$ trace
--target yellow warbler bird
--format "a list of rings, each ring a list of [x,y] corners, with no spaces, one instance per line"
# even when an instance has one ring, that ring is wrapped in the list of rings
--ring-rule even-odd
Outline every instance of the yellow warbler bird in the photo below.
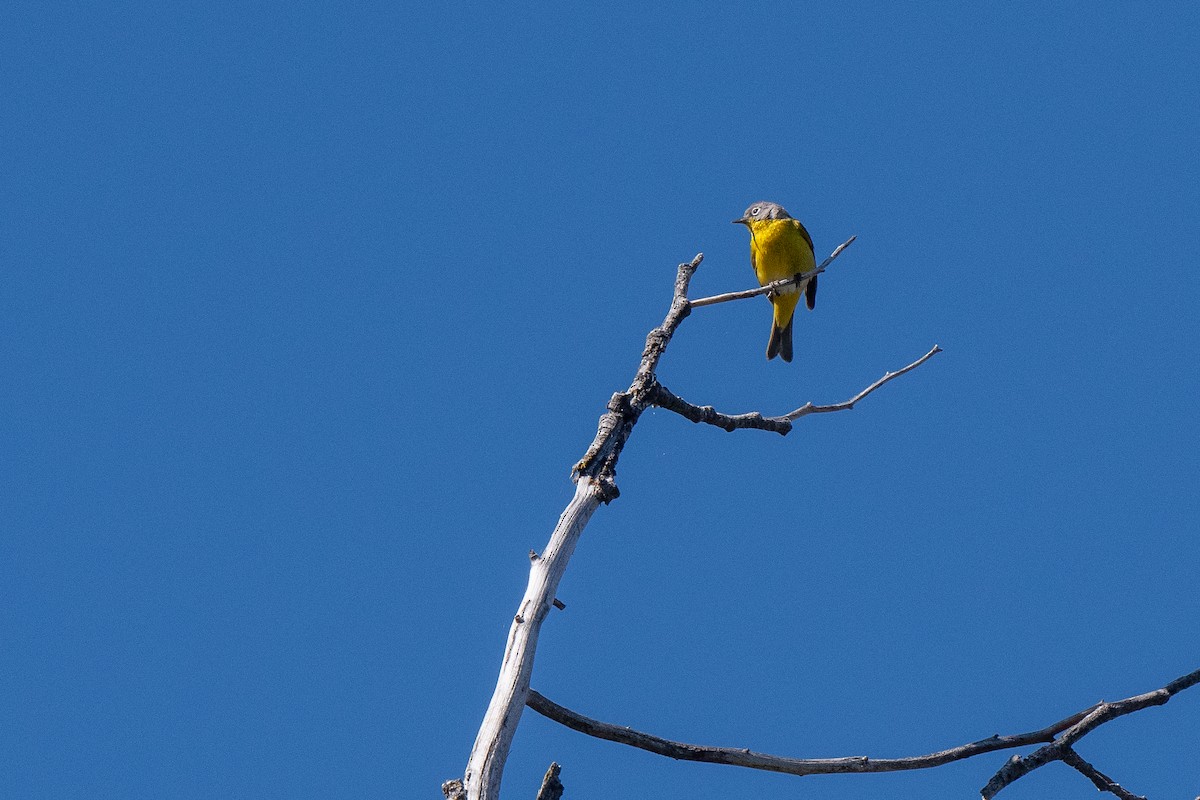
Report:
[[[799,221],[791,217],[783,207],[775,203],[763,201],[752,204],[734,224],[745,224],[751,233],[751,263],[760,286],[775,281],[792,277],[815,268],[814,248],[810,235]],[[792,327],[794,314],[801,292],[805,293],[806,305],[810,310],[814,308],[818,276],[814,276],[798,285],[791,286],[771,296],[774,312],[772,327],[766,353],[768,361],[778,355],[786,362],[791,362],[793,355]]]

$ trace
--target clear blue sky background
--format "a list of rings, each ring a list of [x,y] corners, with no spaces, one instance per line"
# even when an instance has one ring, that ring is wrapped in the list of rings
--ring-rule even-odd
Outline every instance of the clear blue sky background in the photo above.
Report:
[[[1147,691],[1200,666],[1199,513],[1200,12],[1194,4],[641,4],[610,7],[281,3],[180,5],[121,2],[56,8],[26,2],[4,11],[0,179],[2,517],[0,795],[17,798],[437,798],[440,781],[460,774],[488,699],[528,566],[573,490],[566,473],[590,441],[609,395],[629,385],[647,332],[665,313],[676,265],[703,251],[696,296],[752,286],[746,231],[729,223],[754,199],[777,200],[806,223],[822,255],[853,233],[861,238],[822,280],[816,311],[797,320],[795,364],[764,361],[769,312],[765,299],[704,309],[688,319],[661,364],[661,381],[694,402],[736,412],[839,401],[940,343],[946,352],[847,413],[804,419],[790,437],[698,427],[663,411],[644,416],[619,465],[620,500],[598,511],[570,567],[538,652],[534,688],[583,713],[677,739],[801,756],[905,756],[1044,725],[1094,702]],[[1006,754],[917,774],[796,778],[666,760],[581,736],[526,713],[506,773],[507,796],[531,798],[549,761],[561,762],[569,799],[769,797],[972,797]],[[1078,750],[1135,792],[1173,799],[1199,794],[1200,695],[1193,693],[1090,735]],[[1056,764],[1008,789],[1007,798],[1092,798],[1093,787]]]

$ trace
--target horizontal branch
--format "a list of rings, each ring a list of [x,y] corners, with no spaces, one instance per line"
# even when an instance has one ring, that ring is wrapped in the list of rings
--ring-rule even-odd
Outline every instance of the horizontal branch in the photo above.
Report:
[[[769,431],[785,435],[792,430],[794,420],[809,414],[853,409],[855,404],[886,383],[919,366],[942,349],[935,344],[932,349],[919,359],[894,372],[889,372],[849,400],[835,404],[818,406],[810,403],[786,415],[766,418],[759,412],[731,415],[717,411],[711,406],[697,406],[677,396],[660,383],[655,382],[649,395],[650,402],[659,407],[677,413],[693,422],[709,424],[731,432],[738,429],[752,429]]]
[[[794,758],[759,753],[743,748],[716,747],[675,742],[628,728],[591,719],[558,705],[531,689],[527,701],[529,708],[565,726],[588,735],[630,746],[675,759],[736,766],[795,775],[890,772],[931,768],[993,751],[1052,741],[1057,734],[1075,724],[1095,708],[1086,709],[1040,730],[1008,736],[995,736],[935,753],[903,758],[878,759],[865,756],[811,759]]]
[[[789,286],[796,285],[814,276],[824,272],[829,265],[840,255],[843,250],[856,240],[857,236],[852,236],[840,245],[819,265],[812,270],[783,279],[772,282],[758,288],[722,294],[689,301],[690,307],[695,308],[720,303],[749,298],[780,291]]]
[[[709,424],[731,432],[738,429],[754,429],[771,431],[785,435],[790,432],[793,426],[791,421],[781,417],[765,417],[758,412],[735,415],[728,415],[717,411],[711,406],[696,406],[677,396],[660,383],[656,383],[650,400],[654,405],[681,415],[692,422]]]
[[[801,776],[819,774],[874,773],[926,769],[996,751],[1043,743],[1049,743],[1023,760],[1019,755],[1010,759],[982,792],[983,800],[991,800],[995,793],[1023,775],[1052,760],[1063,760],[1091,779],[1100,790],[1111,792],[1123,800],[1143,800],[1125,790],[1076,754],[1070,745],[1096,727],[1116,718],[1151,706],[1164,704],[1175,694],[1200,682],[1200,669],[1174,680],[1164,688],[1113,703],[1098,703],[1037,731],[1004,736],[997,735],[930,754],[899,758],[872,758],[865,756],[805,759],[758,753],[745,748],[715,747],[678,742],[589,718],[555,703],[530,688],[527,705],[539,714],[579,732],[679,760],[730,765]],[[1055,751],[1051,757],[1039,756],[1047,751]]]

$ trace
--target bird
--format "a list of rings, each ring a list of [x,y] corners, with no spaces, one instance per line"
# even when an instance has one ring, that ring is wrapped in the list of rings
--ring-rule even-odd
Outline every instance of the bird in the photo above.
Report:
[[[740,218],[733,220],[733,224],[743,224],[749,229],[751,236],[751,265],[761,286],[815,269],[814,248],[811,237],[803,225],[777,203],[762,201],[751,204]],[[766,352],[768,361],[779,355],[784,362],[791,362],[793,357],[793,319],[800,293],[804,292],[807,308],[814,309],[818,277],[814,275],[800,284],[788,287],[770,296],[773,307],[773,321]]]

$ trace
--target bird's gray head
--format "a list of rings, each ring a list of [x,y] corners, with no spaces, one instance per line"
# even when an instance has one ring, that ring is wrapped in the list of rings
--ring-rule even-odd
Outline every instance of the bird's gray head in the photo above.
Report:
[[[747,208],[742,217],[733,221],[734,224],[748,224],[759,221],[783,219],[792,219],[787,211],[780,205],[772,202],[762,201],[753,204]]]

